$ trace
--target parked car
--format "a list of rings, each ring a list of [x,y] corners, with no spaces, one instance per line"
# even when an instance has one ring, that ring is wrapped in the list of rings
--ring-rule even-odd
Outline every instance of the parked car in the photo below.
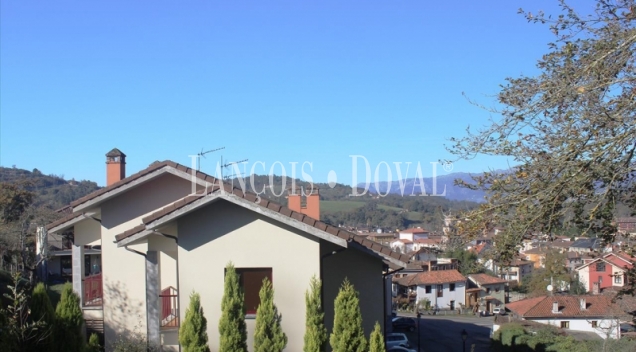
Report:
[[[387,352],[416,352],[416,350],[410,349],[403,347],[399,346],[395,346],[387,349]]]
[[[397,317],[392,319],[392,326],[394,330],[402,330],[415,331],[416,327],[416,324],[415,319],[406,317]]]
[[[386,344],[387,348],[400,347],[410,347],[408,340],[405,334],[401,333],[389,333],[386,337]]]
[[[495,307],[493,310],[493,314],[497,315],[497,314],[501,315],[505,315],[506,313],[505,308],[499,307]]]
[[[628,323],[624,323],[620,324],[620,329],[621,333],[636,332],[636,326],[633,325]]]

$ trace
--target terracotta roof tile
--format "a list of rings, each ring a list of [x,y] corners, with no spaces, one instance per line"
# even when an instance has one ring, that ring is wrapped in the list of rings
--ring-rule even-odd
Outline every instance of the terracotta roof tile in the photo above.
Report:
[[[141,224],[136,226],[131,229],[124,232],[115,236],[116,240],[119,241],[125,238],[132,236],[145,230],[146,228],[144,224]]]
[[[82,213],[76,213],[74,214],[70,214],[58,220],[47,225],[46,224],[46,229],[49,230],[53,228],[63,224],[69,221],[79,217],[83,215]]]
[[[428,271],[422,272],[404,277],[397,281],[399,284],[405,286],[428,285],[458,282],[466,281],[466,277],[465,277],[455,269],[450,270],[444,270]]]
[[[469,274],[468,278],[480,285],[485,285],[496,284],[505,283],[509,281],[503,279],[485,274]]]

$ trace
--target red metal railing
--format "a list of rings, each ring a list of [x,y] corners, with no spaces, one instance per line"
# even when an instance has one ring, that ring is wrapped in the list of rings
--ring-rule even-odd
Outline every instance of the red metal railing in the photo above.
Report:
[[[84,291],[83,304],[85,306],[101,306],[103,301],[102,278],[102,273],[94,275],[88,276],[83,280],[83,293]]]
[[[179,327],[178,308],[178,297],[177,290],[171,286],[162,290],[159,296],[161,301],[161,327]]]

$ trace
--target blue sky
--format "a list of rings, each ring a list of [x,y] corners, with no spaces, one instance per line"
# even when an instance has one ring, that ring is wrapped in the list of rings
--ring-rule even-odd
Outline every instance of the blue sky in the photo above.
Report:
[[[490,114],[468,103],[462,92],[486,105],[494,105],[494,97],[505,77],[536,73],[535,65],[552,38],[545,26],[530,24],[516,12],[518,8],[554,10],[556,1],[509,0],[436,2],[432,1],[175,1],[1,1],[0,27],[0,166],[15,166],[105,184],[105,153],[116,146],[127,154],[129,175],[157,160],[169,159],[189,165],[189,155],[222,146],[227,148],[202,160],[202,171],[213,173],[217,161],[249,159],[248,170],[256,160],[264,163],[267,170],[279,160],[290,174],[291,162],[313,162],[313,180],[326,182],[328,172],[334,169],[341,183],[352,183],[350,155],[363,155],[369,160],[372,172],[380,161],[421,163],[425,176],[432,174],[430,162],[450,157],[444,148],[447,138],[464,136],[466,126],[485,126]],[[507,167],[504,159],[482,157],[454,163],[454,171],[476,172]]]

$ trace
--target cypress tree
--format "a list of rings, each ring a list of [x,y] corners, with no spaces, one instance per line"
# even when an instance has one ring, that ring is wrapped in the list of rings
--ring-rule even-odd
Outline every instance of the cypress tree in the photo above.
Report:
[[[43,283],[38,283],[32,292],[30,308],[31,310],[31,319],[35,322],[39,321],[44,323],[44,329],[47,329],[49,336],[43,343],[47,346],[51,346],[53,342],[53,329],[55,322],[55,312],[45,287]]]
[[[369,352],[386,352],[385,345],[381,328],[379,323],[376,320],[376,323],[372,332],[370,336],[370,348]]]
[[[287,337],[282,330],[281,323],[282,317],[278,312],[274,302],[274,290],[271,283],[268,278],[265,278],[259,292],[260,303],[257,309],[255,333],[254,334],[254,352],[282,352],[287,343]]]
[[[311,280],[309,290],[305,292],[306,312],[306,329],[304,337],[304,352],[320,352],[324,351],[324,345],[327,340],[327,331],[324,325],[324,314],[321,299],[321,281],[314,276]]]
[[[220,344],[219,352],[247,352],[247,339],[245,318],[244,295],[239,285],[239,278],[231,261],[226,267],[224,289],[224,294],[222,300],[222,314],[219,322]]]
[[[57,305],[55,313],[56,317],[55,328],[55,346],[59,352],[79,352],[83,350],[85,344],[82,329],[84,322],[79,298],[72,288],[72,284],[68,283],[64,285],[60,300]]]
[[[362,319],[359,304],[358,294],[346,277],[335,300],[335,310],[333,331],[330,337],[330,342],[333,352],[362,352],[366,351],[367,343],[362,326]]]
[[[102,349],[100,344],[98,335],[94,333],[93,332],[90,336],[86,350],[88,352],[101,352]]]
[[[185,318],[179,330],[179,340],[184,352],[209,352],[207,329],[207,321],[204,316],[199,294],[193,292],[190,297],[190,303],[188,309],[187,307]]]

